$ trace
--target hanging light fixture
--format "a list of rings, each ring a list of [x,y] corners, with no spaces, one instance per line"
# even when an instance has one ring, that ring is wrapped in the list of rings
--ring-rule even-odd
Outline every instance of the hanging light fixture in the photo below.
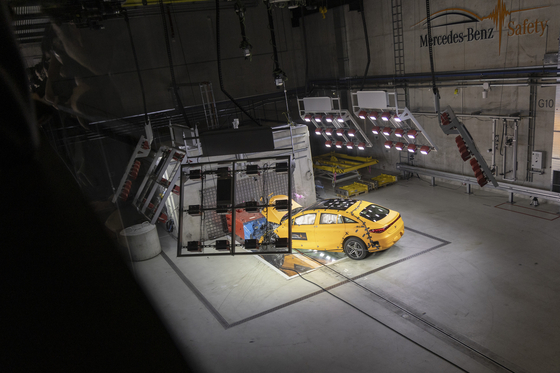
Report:
[[[336,141],[335,145],[337,149],[338,148],[342,148],[343,142],[341,141]]]
[[[400,142],[398,142],[395,144],[395,148],[400,151],[402,151],[404,147],[404,143]]]
[[[361,119],[366,119],[367,113],[365,110],[361,110],[358,114],[358,117]]]
[[[350,137],[355,137],[356,131],[355,129],[350,129],[349,131],[348,129],[347,135]]]
[[[407,132],[407,136],[412,139],[415,139],[418,133],[418,131],[413,129]]]
[[[382,120],[385,121],[389,121],[389,120],[391,116],[390,112],[383,112],[381,116]]]
[[[345,143],[346,147],[349,149],[353,149],[354,144],[352,144],[354,143],[349,141]]]
[[[368,116],[372,120],[376,120],[378,118],[379,114],[377,111],[371,111]]]
[[[383,128],[383,134],[387,136],[390,136],[392,132],[392,129],[390,127],[387,127]]]
[[[364,150],[365,148],[365,143],[363,142],[359,142],[357,146],[359,150]]]
[[[378,134],[379,134],[381,130],[380,126],[376,126],[372,127],[372,133],[377,135]]]
[[[395,136],[399,137],[403,137],[404,133],[404,130],[400,128],[398,129],[396,129],[395,132]]]
[[[330,148],[331,146],[332,148],[332,142],[333,141],[329,140],[325,142],[325,146]]]
[[[304,116],[304,120],[307,122],[311,122],[312,116],[311,114],[308,114]]]
[[[336,117],[336,120],[340,123],[344,123],[345,121],[343,117],[339,115]]]
[[[389,149],[392,148],[393,144],[393,142],[391,141],[386,141],[384,144],[385,148]]]
[[[315,134],[317,135],[321,135],[322,133],[322,129],[320,128],[316,128],[315,130]]]
[[[422,146],[420,149],[421,154],[427,155],[431,150],[432,149],[428,146]]]
[[[320,123],[322,120],[322,116],[320,115],[315,115],[314,119],[315,121]]]
[[[414,153],[416,150],[417,146],[414,144],[409,144],[407,147],[408,152]]]
[[[329,114],[325,116],[325,118],[326,122],[331,123],[332,123],[332,122],[334,118],[335,117],[331,114]]]
[[[336,131],[336,135],[339,136],[343,136],[344,134],[344,129],[337,129]]]
[[[401,122],[402,120],[395,114],[393,117],[393,119],[397,122]]]
[[[325,130],[325,134],[329,136],[333,135],[332,134],[332,128],[326,128]]]

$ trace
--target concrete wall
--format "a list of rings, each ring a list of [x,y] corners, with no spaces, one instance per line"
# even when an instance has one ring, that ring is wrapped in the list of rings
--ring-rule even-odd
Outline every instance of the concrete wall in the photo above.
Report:
[[[542,66],[544,54],[558,51],[558,44],[560,5],[549,1],[430,1],[432,14],[450,8],[460,12],[464,10],[470,12],[478,22],[451,24],[466,19],[458,16],[448,15],[433,20],[432,36],[436,44],[433,48],[436,74],[440,72]],[[480,112],[484,114],[505,115],[519,113],[525,117],[529,115],[530,86],[506,86],[491,82],[487,98],[482,98],[482,81],[475,87],[467,86],[458,80],[450,83],[440,83],[441,107],[451,106],[456,113]],[[527,170],[529,137],[529,121],[526,117],[519,123],[518,160],[518,183],[528,186],[547,189],[550,185],[550,173],[553,137],[555,88],[538,86],[537,91],[536,128],[534,149],[545,153],[545,175],[529,174]],[[367,21],[372,60],[368,76],[394,74],[394,58],[391,4],[390,0],[365,2],[365,13]],[[426,16],[425,1],[403,1],[403,18],[405,69],[406,74],[423,73],[429,76],[430,68],[428,48],[426,44],[427,31],[423,22]],[[447,136],[439,129],[436,117],[418,115],[417,117],[441,151],[425,156],[417,155],[414,161],[416,165],[439,170],[470,175],[470,166],[461,160],[453,138]],[[345,10],[345,37],[348,44],[348,59],[347,76],[359,77],[363,74],[366,63],[365,42],[360,13]],[[492,146],[492,120],[463,119],[489,164],[491,155],[485,151]],[[428,86],[410,89],[410,111],[415,112],[434,112],[433,94]],[[388,151],[383,148],[384,137],[376,138],[371,135],[374,146],[368,153],[380,160],[379,167],[391,170],[401,157],[394,149]],[[501,173],[502,158],[498,153],[496,160]],[[498,126],[498,135],[501,135],[501,121]],[[511,167],[511,150],[508,156],[508,162]],[[334,45],[336,38],[331,38],[330,45]],[[526,181],[532,176],[533,182]],[[503,22],[500,30],[500,18]]]
[[[557,20],[560,12],[560,4],[548,0],[528,1],[481,0],[469,1],[430,1],[431,14],[451,8],[470,12],[478,22],[455,24],[450,23],[465,21],[464,17],[449,15],[432,20],[432,36],[437,38],[434,48],[435,66],[436,71],[449,71],[541,65],[544,53],[557,52],[560,24]],[[366,0],[364,4],[373,62],[370,69],[370,75],[393,75],[394,67],[391,4],[389,0],[380,1]],[[428,48],[424,42],[427,32],[424,22],[426,17],[425,0],[411,0],[403,2],[403,23],[406,73],[421,73],[430,71]],[[348,29],[350,67],[349,76],[362,76],[366,64],[365,43],[360,13],[356,12],[346,12],[346,25],[352,25]],[[450,44],[448,34],[457,35]],[[500,4],[505,5],[498,13],[497,8]],[[500,34],[499,20],[503,20]]]
[[[64,24],[59,34],[69,58],[65,58],[66,78],[72,80],[77,77],[83,85],[88,87],[90,92],[81,98],[81,107],[84,114],[104,116],[111,118],[143,113],[141,91],[125,20],[117,19],[104,22],[105,30],[76,29]],[[224,7],[220,13],[220,36],[223,84],[227,92],[236,98],[275,92],[276,88],[272,74],[274,67],[266,7],[260,1],[257,6],[248,8],[245,21],[247,38],[253,46],[253,59],[245,60],[239,45],[242,39],[238,17],[233,9]],[[173,27],[171,50],[177,84],[184,86],[179,89],[184,106],[192,106],[202,104],[198,82],[208,81],[213,84],[216,101],[228,100],[220,90],[217,62],[216,41],[216,15],[213,11],[171,12]],[[146,95],[147,110],[151,112],[174,107],[168,58],[161,15],[130,18],[130,23]],[[288,87],[302,86],[304,82],[304,56],[301,43],[301,29],[292,28],[288,9],[273,8],[273,14],[280,67],[288,76]]]

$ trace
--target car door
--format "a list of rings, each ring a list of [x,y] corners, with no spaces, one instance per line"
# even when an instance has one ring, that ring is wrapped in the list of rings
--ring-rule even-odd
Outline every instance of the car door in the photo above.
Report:
[[[321,212],[314,229],[315,237],[315,244],[313,249],[324,251],[342,250],[342,242],[346,233],[344,224],[342,224],[342,217],[338,214],[325,212]]]
[[[292,230],[292,248],[298,248],[307,249],[314,248],[315,237],[314,226],[316,222],[317,214],[316,212],[311,212],[309,213],[305,213],[293,219]]]

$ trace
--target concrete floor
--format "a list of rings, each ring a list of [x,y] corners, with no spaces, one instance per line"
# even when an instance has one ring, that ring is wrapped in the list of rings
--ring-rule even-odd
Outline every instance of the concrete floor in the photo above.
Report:
[[[416,177],[360,196],[364,200],[375,202],[400,212],[405,222],[405,235],[393,248],[360,261],[344,260],[288,281],[255,256],[176,258],[176,240],[160,230],[162,254],[150,260],[134,263],[134,272],[180,348],[197,372],[560,372],[560,320],[557,316],[560,305],[560,223],[559,206],[542,202],[538,207],[530,206],[530,199],[517,197],[515,205],[508,204],[506,195],[476,188],[469,196],[464,186],[440,183],[433,188],[426,179]]]

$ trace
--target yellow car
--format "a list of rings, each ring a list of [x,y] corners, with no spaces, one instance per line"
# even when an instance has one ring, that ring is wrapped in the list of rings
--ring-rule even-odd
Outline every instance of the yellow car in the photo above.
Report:
[[[404,223],[399,213],[378,205],[365,201],[349,199],[327,199],[316,203],[307,208],[297,208],[292,210],[292,248],[339,252],[345,252],[350,259],[359,260],[364,259],[369,253],[386,250],[396,243],[404,235]],[[288,238],[288,219],[286,214],[275,231],[276,235],[281,238]]]

